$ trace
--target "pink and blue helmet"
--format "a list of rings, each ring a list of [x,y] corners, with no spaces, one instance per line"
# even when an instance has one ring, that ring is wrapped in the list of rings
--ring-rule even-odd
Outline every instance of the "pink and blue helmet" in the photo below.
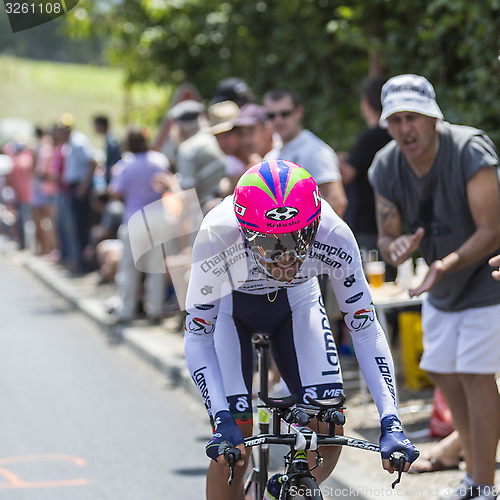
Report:
[[[321,199],[318,187],[312,177],[306,170],[291,162],[279,159],[260,162],[248,169],[241,177],[235,189],[234,198],[234,211],[239,224],[253,252],[265,261],[276,261],[281,254],[286,252],[299,259],[305,258],[314,240],[319,223],[321,212]]]

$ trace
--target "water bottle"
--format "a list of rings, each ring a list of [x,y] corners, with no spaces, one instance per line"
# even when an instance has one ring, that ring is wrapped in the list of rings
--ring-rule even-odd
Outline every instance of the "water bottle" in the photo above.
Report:
[[[283,483],[286,479],[286,475],[279,473],[272,475],[269,479],[267,483],[263,498],[263,500],[278,500],[280,495],[281,488]]]

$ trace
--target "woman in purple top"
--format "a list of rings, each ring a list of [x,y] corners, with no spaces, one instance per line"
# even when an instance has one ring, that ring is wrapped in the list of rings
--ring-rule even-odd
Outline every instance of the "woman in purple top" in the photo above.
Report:
[[[135,129],[129,132],[127,138],[127,151],[112,169],[112,177],[109,189],[112,196],[121,198],[125,205],[123,221],[118,233],[123,245],[123,253],[119,266],[117,281],[120,301],[116,311],[116,318],[118,323],[127,323],[136,317],[142,275],[135,265],[130,240],[130,230],[128,223],[131,216],[148,205],[161,199],[161,193],[152,188],[154,177],[160,172],[166,172],[169,168],[169,163],[165,155],[156,151],[149,150],[147,141],[142,131]],[[161,318],[165,292],[165,274],[161,273],[145,274],[145,298],[144,309],[149,319],[154,323],[160,322]]]

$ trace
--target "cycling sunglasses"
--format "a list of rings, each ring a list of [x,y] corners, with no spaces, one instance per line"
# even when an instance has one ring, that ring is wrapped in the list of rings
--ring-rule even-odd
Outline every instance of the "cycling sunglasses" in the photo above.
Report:
[[[265,234],[242,228],[249,246],[254,255],[263,261],[268,263],[279,262],[285,253],[298,260],[304,260],[309,252],[315,238],[319,224],[319,218],[314,222],[302,229],[290,233],[276,234]]]

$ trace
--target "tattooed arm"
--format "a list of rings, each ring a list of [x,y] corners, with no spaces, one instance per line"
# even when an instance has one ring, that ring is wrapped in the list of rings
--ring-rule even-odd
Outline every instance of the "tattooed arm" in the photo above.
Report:
[[[397,266],[406,260],[417,248],[424,234],[424,229],[420,228],[412,235],[402,235],[402,222],[401,215],[396,205],[379,194],[375,192],[378,235],[378,246],[384,260],[394,266]]]

